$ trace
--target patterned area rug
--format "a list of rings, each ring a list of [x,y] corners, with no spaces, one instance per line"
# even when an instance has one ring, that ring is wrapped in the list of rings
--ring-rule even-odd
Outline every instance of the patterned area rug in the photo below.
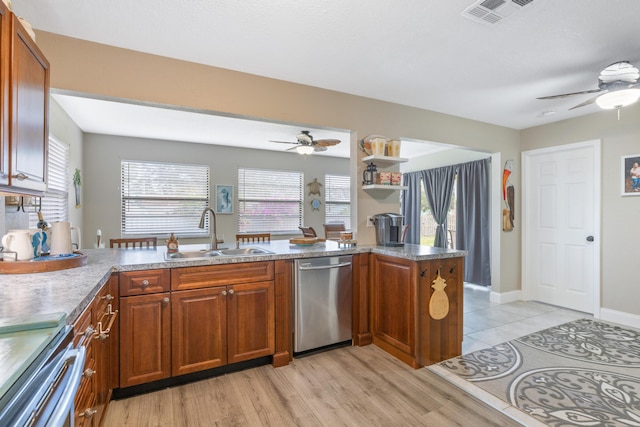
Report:
[[[590,319],[581,319],[531,334],[509,342],[441,362],[439,366],[485,390],[549,426],[640,426],[640,331]]]

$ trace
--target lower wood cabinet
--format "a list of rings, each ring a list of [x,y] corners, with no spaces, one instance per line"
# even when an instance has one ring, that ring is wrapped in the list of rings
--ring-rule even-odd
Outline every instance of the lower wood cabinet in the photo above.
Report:
[[[166,378],[171,374],[171,327],[170,292],[133,296],[120,298],[120,387],[127,387]]]
[[[416,271],[415,262],[399,258],[375,255],[371,268],[372,285],[371,298],[371,328],[373,343],[407,363],[417,368],[415,358],[416,326],[415,318],[416,314]]]
[[[114,274],[98,293],[92,302],[85,311],[74,323],[74,345],[85,345],[87,357],[84,370],[74,404],[76,426],[99,426],[104,416],[112,392],[118,385],[114,380],[114,376],[118,371],[117,355],[118,347],[118,277]]]
[[[461,354],[463,331],[462,317],[463,313],[463,257],[455,257],[416,261],[375,254],[370,257],[370,320],[373,343],[415,368],[435,363]],[[446,285],[443,290],[448,304],[448,309],[443,318],[434,318],[429,308],[431,300],[436,290],[432,285],[439,276]]]
[[[274,354],[275,344],[274,288],[272,281],[260,282],[172,292],[172,376],[180,375]]]
[[[120,368],[119,387],[123,388],[218,367],[228,364],[276,354],[275,323],[275,292],[274,263],[270,261],[196,267],[120,272]]]

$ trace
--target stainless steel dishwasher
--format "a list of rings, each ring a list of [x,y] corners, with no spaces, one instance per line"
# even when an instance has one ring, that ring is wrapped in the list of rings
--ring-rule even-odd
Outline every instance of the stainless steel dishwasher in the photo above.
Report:
[[[352,255],[341,256],[301,259],[295,261],[294,299],[294,354],[330,345],[352,340],[352,303],[353,299],[352,276]]]

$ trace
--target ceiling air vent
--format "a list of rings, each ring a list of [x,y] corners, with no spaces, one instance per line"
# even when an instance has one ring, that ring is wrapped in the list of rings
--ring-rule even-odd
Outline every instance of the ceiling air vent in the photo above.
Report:
[[[534,0],[479,0],[467,8],[462,13],[462,15],[477,22],[489,24],[494,24],[511,15],[519,10],[533,1]]]

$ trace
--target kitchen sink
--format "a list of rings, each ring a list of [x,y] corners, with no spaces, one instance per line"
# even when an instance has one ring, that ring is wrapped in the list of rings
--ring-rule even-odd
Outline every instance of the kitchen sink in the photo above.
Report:
[[[274,252],[265,249],[249,247],[249,248],[222,249],[217,250],[221,254],[219,255],[236,256],[252,255],[267,254],[273,254]]]
[[[165,253],[165,259],[169,260],[202,259],[206,259],[222,255],[217,251],[207,250],[201,250],[197,251],[188,251],[172,253]]]
[[[247,256],[265,254],[272,254],[275,252],[260,248],[248,247],[250,248],[245,248],[209,250],[189,251],[184,251],[173,253],[165,253],[165,259],[169,261],[174,260],[201,260],[221,256]]]

